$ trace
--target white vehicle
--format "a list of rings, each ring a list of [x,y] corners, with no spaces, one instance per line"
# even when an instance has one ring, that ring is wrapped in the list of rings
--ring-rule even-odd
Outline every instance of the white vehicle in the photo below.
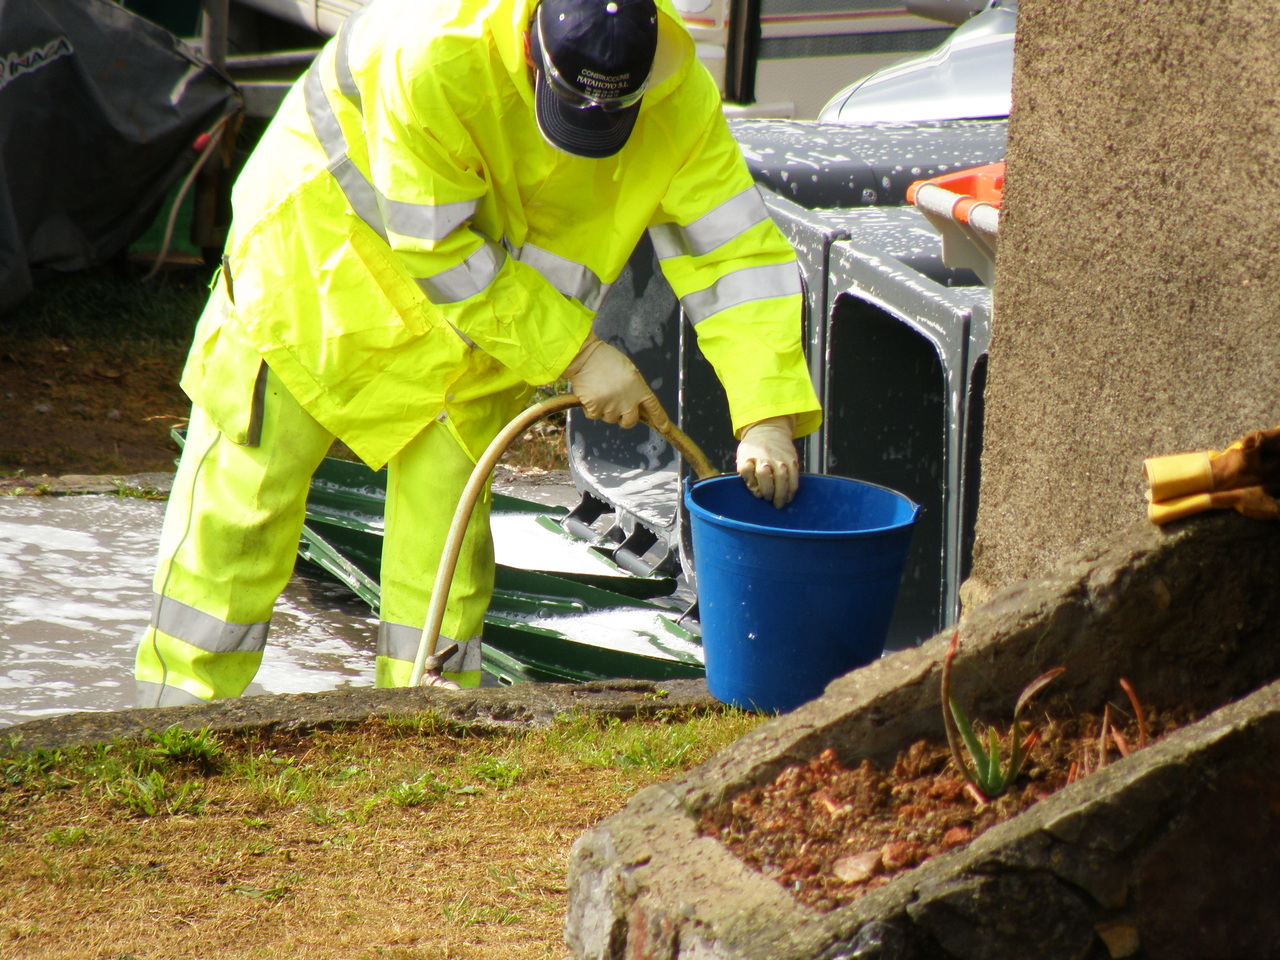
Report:
[[[821,109],[818,120],[844,123],[907,122],[1008,117],[1010,110],[1017,0],[992,0],[991,4],[964,22],[937,48],[878,71],[841,90]],[[964,12],[962,10],[930,10],[927,15]],[[924,3],[913,8],[925,15]]]
[[[894,3],[881,0],[674,0],[698,46],[700,59],[718,80],[729,116],[814,119],[837,84],[863,77],[915,53],[931,49],[950,34],[949,27],[912,14],[913,0]]]

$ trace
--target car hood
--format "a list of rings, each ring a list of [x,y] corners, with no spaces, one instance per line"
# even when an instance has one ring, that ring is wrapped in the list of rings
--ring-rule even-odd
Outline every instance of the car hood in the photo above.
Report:
[[[948,40],[935,49],[876,72],[841,91],[826,104],[818,116],[820,121],[848,123],[877,122],[908,122],[1005,117],[1010,111],[1016,5],[991,6],[957,28]]]

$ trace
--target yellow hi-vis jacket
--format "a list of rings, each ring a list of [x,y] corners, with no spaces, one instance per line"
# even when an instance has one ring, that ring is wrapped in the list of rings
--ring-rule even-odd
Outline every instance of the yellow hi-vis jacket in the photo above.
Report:
[[[660,0],[660,53],[631,138],[618,156],[597,160],[574,157],[552,147],[539,133],[523,40],[535,5],[528,0],[377,0],[349,18],[286,98],[234,186],[224,282],[233,307],[205,310],[182,382],[188,393],[234,440],[245,435],[246,384],[228,382],[220,352],[255,350],[308,412],[378,469],[441,412],[472,346],[484,351],[531,385],[558,379],[590,331],[591,319],[646,228],[662,265],[727,393],[735,431],[766,417],[797,413],[800,436],[817,428],[821,417],[800,346],[801,290],[793,251],[770,219],[722,115],[718,92],[669,0]]]

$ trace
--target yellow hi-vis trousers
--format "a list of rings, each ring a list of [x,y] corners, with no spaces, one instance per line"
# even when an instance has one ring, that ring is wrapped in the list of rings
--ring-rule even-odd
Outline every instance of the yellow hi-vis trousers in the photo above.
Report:
[[[255,445],[239,445],[220,432],[200,408],[195,406],[163,523],[150,624],[139,643],[135,671],[139,706],[166,706],[240,695],[254,677],[261,662],[273,606],[293,571],[311,477],[329,449],[334,437],[307,413],[266,368],[265,391],[261,392],[261,438]],[[523,407],[531,389],[495,362],[476,351],[469,374],[460,380],[443,419],[432,422],[389,463],[375,680],[378,686],[404,686],[409,681],[439,562],[455,508],[478,457],[491,438]],[[489,522],[490,495],[487,489],[473,513],[452,584],[439,642],[441,648],[458,641],[460,650],[444,665],[444,675],[463,686],[479,685],[483,617],[493,590],[494,564]]]

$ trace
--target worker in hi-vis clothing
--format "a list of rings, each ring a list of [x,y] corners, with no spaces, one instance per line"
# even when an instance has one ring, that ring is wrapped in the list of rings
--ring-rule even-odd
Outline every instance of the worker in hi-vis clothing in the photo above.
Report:
[[[152,619],[136,654],[138,701],[145,706],[190,703],[242,694],[260,665],[274,603],[291,575],[311,478],[336,436],[373,469],[388,468],[376,669],[378,686],[403,686],[410,678],[452,514],[477,460],[493,437],[525,407],[535,386],[567,378],[589,417],[633,427],[643,408],[663,417],[653,394],[629,358],[592,334],[592,318],[646,229],[662,266],[726,392],[738,445],[738,470],[752,491],[782,507],[797,490],[798,464],[793,439],[815,430],[822,418],[800,344],[801,288],[793,251],[771,221],[725,121],[716,84],[696,58],[693,40],[666,0],[376,0],[349,17],[286,98],[234,185],[229,240],[180,383],[194,405],[161,536]],[[480,683],[482,625],[495,577],[486,495],[473,513],[441,630],[441,646],[459,645],[442,669],[446,682],[468,687]]]

